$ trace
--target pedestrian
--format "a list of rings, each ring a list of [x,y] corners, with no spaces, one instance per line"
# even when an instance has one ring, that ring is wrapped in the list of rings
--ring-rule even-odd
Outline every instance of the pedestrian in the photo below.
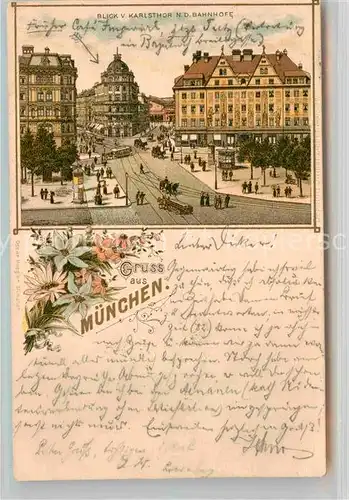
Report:
[[[273,170],[269,170],[269,174],[271,178],[273,175]]]
[[[43,201],[44,197],[44,192],[43,188],[41,188],[40,193],[41,198]]]
[[[292,193],[292,188],[291,185],[288,189],[288,197],[292,198],[291,197]]]
[[[100,170],[101,178],[105,177],[104,176],[104,172],[105,173],[103,166]]]
[[[94,162],[96,166],[98,160],[96,155],[94,158]],[[89,159],[91,156],[92,155],[89,155]]]
[[[273,197],[276,197],[277,194],[275,186],[273,188]]]
[[[145,194],[146,193],[142,192],[140,194],[140,200],[142,206],[144,203]]]
[[[220,194],[218,197],[218,208],[221,209],[222,209],[222,200],[223,202],[222,197]]]
[[[248,193],[252,193],[252,184],[251,179],[248,184]]]
[[[139,190],[138,190],[136,194],[136,202],[138,206],[140,203],[140,194],[141,194]]]
[[[106,181],[103,186],[103,193],[104,195],[108,195],[108,193],[107,188]]]
[[[242,193],[245,194],[246,194],[247,190],[247,183],[245,180],[242,185]]]
[[[233,171],[231,168],[229,171],[229,180],[232,181],[233,175]]]
[[[50,204],[54,204],[54,197],[55,193],[52,191],[50,191]]]
[[[191,172],[194,172],[195,166],[194,168],[194,164],[192,161],[190,165]]]
[[[45,188],[44,193],[44,199],[47,200],[48,195],[48,191],[47,188]]]
[[[92,153],[90,149],[88,151],[89,160],[91,157]]]
[[[96,190],[96,194],[98,195],[101,194],[101,187],[99,182],[98,182]]]
[[[143,174],[144,174],[144,168],[142,164],[140,164],[140,173]]]
[[[255,194],[258,194],[259,187],[258,182],[258,180],[255,184]]]
[[[204,206],[205,202],[205,193],[203,192],[201,192],[200,201],[200,206]]]
[[[206,169],[206,162],[204,159],[202,162],[202,171],[204,171],[205,173]]]
[[[277,197],[280,197],[281,190],[279,184],[277,187]]]
[[[174,159],[174,154],[175,153],[171,152],[171,161],[175,160]]]
[[[228,208],[229,206],[230,197],[229,194],[226,194],[225,199],[225,208]]]
[[[195,149],[194,154],[194,159],[197,159],[197,152]]]
[[[97,171],[96,178],[97,178],[97,182],[99,183],[101,175],[100,176],[100,171]]]
[[[207,193],[206,196],[206,206],[209,207],[210,205],[210,200],[209,193]]]

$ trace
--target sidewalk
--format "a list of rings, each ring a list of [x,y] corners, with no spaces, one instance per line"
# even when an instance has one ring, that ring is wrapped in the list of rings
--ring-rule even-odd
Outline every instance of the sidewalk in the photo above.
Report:
[[[109,179],[103,177],[102,181],[106,181],[108,195],[104,195],[102,190],[102,205],[95,205],[94,200],[97,184],[96,175],[88,176],[84,174],[85,198],[87,202],[80,204],[72,202],[73,194],[71,181],[67,181],[62,187],[59,182],[43,183],[39,180],[35,184],[34,192],[35,196],[31,197],[31,184],[23,184],[21,187],[22,209],[47,209],[54,210],[52,209],[77,208],[75,209],[90,207],[88,208],[101,207],[125,207],[126,201],[126,195],[119,184],[120,191],[119,198],[114,198],[113,189],[117,183],[115,178]],[[40,190],[46,188],[49,192],[52,191],[55,193],[54,200],[54,204],[51,204],[49,194],[47,200],[42,200],[40,196]],[[100,166],[95,169],[95,173],[99,170]]]
[[[259,199],[286,202],[309,204],[311,201],[310,195],[311,189],[309,181],[303,181],[302,185],[303,189],[303,197],[300,197],[298,185],[294,184],[290,185],[285,183],[286,178],[285,169],[281,168],[276,170],[277,177],[275,178],[270,176],[270,168],[266,172],[266,186],[263,186],[263,174],[260,168],[254,168],[252,184],[253,193],[247,194],[242,193],[242,185],[245,181],[248,183],[250,179],[250,166],[246,164],[242,164],[233,170],[233,177],[231,181],[222,181],[222,171],[217,167],[217,192],[223,194],[237,195],[254,199]],[[215,171],[213,166],[207,167],[204,173],[196,160],[194,160],[195,169],[192,173],[189,165],[180,162],[180,154],[176,151],[174,160],[181,167],[189,172],[209,187],[214,190],[215,182]],[[281,194],[278,198],[273,196],[273,186],[279,186]],[[284,191],[286,186],[292,188],[292,193],[290,197],[286,197]],[[256,181],[258,184],[258,194],[254,193]],[[207,160],[204,154],[199,155],[202,159]],[[193,160],[193,153],[191,157]]]

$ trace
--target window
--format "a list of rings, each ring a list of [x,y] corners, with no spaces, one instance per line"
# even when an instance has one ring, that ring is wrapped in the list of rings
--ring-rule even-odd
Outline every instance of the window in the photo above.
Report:
[[[231,127],[233,126],[233,121],[234,120],[230,119],[228,121],[228,126]]]
[[[25,107],[21,107],[20,110],[20,116],[24,116],[25,114]]]
[[[275,84],[274,83],[274,79],[273,78],[269,78],[268,83],[271,85]]]
[[[274,91],[273,90],[269,90],[269,98],[273,98],[274,96]]]
[[[290,104],[286,103],[288,104],[285,104],[285,111],[288,112],[290,111]]]
[[[241,84],[242,85],[246,84],[246,79],[243,78],[243,80],[242,78],[240,82]]]
[[[246,126],[247,124],[247,118],[242,118],[242,126]]]
[[[202,91],[200,94],[200,99],[204,99],[205,97],[205,95]]]
[[[205,106],[204,105],[200,105],[200,113],[204,113]]]
[[[263,75],[267,75],[268,73],[268,68],[266,67],[264,68],[260,68],[260,74]]]
[[[38,115],[39,117],[43,117],[44,115],[44,108],[39,108],[38,111]]]
[[[26,93],[22,92],[20,94],[20,100],[25,100],[25,94]]]
[[[187,98],[187,94],[186,93],[182,93],[181,97],[182,97],[183,100],[186,100]]]
[[[190,82],[190,86],[195,86],[196,85],[196,81],[195,80],[191,80]]]
[[[182,106],[182,114],[186,114],[187,112],[187,106]]]
[[[25,77],[20,77],[20,82],[21,84],[25,84]]]
[[[228,98],[231,99],[233,98],[233,92],[228,92]]]
[[[215,104],[215,112],[219,112],[220,108],[219,104]]]
[[[287,118],[285,118],[285,124],[286,126],[290,126],[291,122],[289,117]]]
[[[274,104],[269,104],[269,112],[274,112]]]
[[[50,91],[46,92],[46,101],[52,101],[52,93],[53,92]]]
[[[229,104],[231,105],[228,105],[228,112],[231,113],[233,112],[233,105]]]
[[[303,91],[303,97],[308,97],[308,90],[306,89],[304,90]]]
[[[294,124],[295,126],[299,126],[299,118],[294,118]]]
[[[270,127],[274,127],[274,122],[275,124],[274,119],[272,116],[270,119],[269,117],[269,125]]]
[[[228,71],[224,68],[220,68],[219,71],[219,75],[222,76],[226,76],[227,72]]]
[[[197,93],[193,92],[191,94],[191,99],[196,99],[196,94]]]
[[[260,112],[261,108],[260,104],[256,104],[256,112]]]
[[[214,83],[215,86],[219,86],[219,82],[220,84],[219,80],[215,80]]]
[[[290,91],[288,90],[286,91],[285,92],[285,97],[289,98],[290,96]]]
[[[34,118],[35,118],[36,114],[36,110],[35,109],[31,109],[31,117]]]
[[[52,108],[46,108],[46,117],[48,117],[52,116]]]
[[[261,126],[261,121],[258,117],[258,119],[256,119],[256,126],[259,127]]]
[[[308,111],[308,104],[303,104],[303,111]]]
[[[298,84],[298,79],[297,78],[293,78],[293,84]]]
[[[296,103],[294,105],[294,111],[297,112],[299,111],[299,105],[300,104]]]
[[[244,112],[246,112],[246,106],[244,103],[241,107],[241,111]]]
[[[183,127],[187,127],[187,119],[182,119],[181,122],[181,126]]]
[[[21,125],[23,126],[20,126],[20,133],[23,134],[25,133],[25,126]]]
[[[256,85],[260,85],[260,79],[255,79],[255,83]]]
[[[260,91],[256,92],[255,96],[256,98],[260,98],[260,92],[258,92]]]
[[[294,97],[299,97],[299,90],[294,90]]]
[[[195,114],[196,112],[196,106],[195,105],[191,105],[191,114]]]
[[[44,93],[42,91],[38,91],[37,96],[37,100],[40,101],[44,101]]]
[[[233,85],[233,79],[228,79],[228,85]]]
[[[219,92],[215,92],[215,99],[219,99]]]
[[[244,92],[241,92],[241,98],[244,99],[246,98],[246,91],[242,91]]]
[[[292,84],[292,79],[291,78],[287,78],[286,81],[287,84]]]
[[[196,120],[195,119],[191,119],[191,127],[195,127],[196,125]]]
[[[304,126],[308,126],[309,124],[309,119],[307,118],[303,118],[303,124]]]
[[[220,120],[216,118],[215,121],[215,126],[217,126],[217,128],[220,124]]]
[[[199,126],[202,127],[206,126],[205,125],[205,120],[201,118],[199,122]]]

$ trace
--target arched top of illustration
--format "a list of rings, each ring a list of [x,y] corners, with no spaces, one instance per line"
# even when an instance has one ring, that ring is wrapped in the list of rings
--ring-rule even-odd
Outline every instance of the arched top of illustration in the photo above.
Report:
[[[27,297],[24,326],[25,333],[24,348],[26,354],[36,349],[60,350],[59,346],[54,347],[50,336],[60,336],[65,329],[80,334],[69,319],[74,315],[84,319],[92,306],[114,300],[120,291],[125,288],[125,279],[118,271],[119,266],[127,259],[139,259],[141,255],[149,258],[160,259],[163,251],[162,231],[156,233],[144,229],[137,235],[116,234],[110,231],[96,232],[89,227],[84,232],[74,233],[72,228],[62,231],[46,232],[32,229],[32,246],[35,253],[28,258],[30,269],[25,278],[26,287],[24,293]]]

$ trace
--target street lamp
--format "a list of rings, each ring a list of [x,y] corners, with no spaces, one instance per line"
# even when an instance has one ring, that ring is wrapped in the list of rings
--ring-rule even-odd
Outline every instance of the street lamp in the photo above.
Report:
[[[128,173],[125,173],[125,192],[126,202],[126,206],[128,206],[128,177],[129,177]]]
[[[181,142],[181,163],[183,163],[183,153],[182,149],[183,147]]]
[[[217,170],[217,167],[215,155],[215,150],[216,146],[215,146],[214,142],[210,144],[211,151],[213,156],[214,167],[215,171],[214,169],[215,177],[214,175],[215,183],[215,190],[219,189],[218,188]]]

